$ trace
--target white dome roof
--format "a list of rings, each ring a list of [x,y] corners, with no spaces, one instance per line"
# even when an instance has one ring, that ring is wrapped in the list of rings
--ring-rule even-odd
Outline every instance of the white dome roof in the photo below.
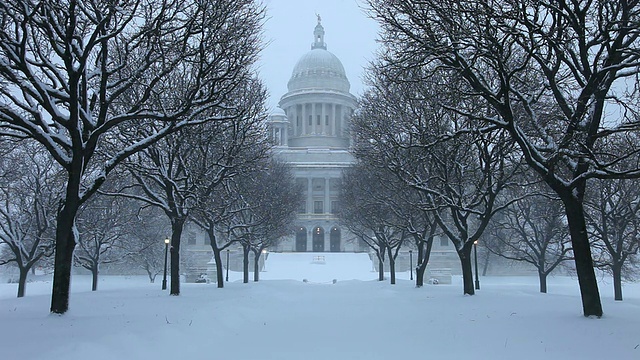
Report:
[[[296,64],[293,70],[292,75],[288,83],[288,92],[305,89],[320,89],[335,90],[343,92],[349,92],[350,86],[343,66],[339,59],[332,53],[322,48],[315,48],[303,55]]]
[[[271,113],[271,115],[283,116],[287,116],[286,115],[285,111],[281,108],[279,107],[275,107],[275,108]]]
[[[293,70],[292,75],[288,83],[288,91],[293,92],[306,89],[339,91],[349,93],[350,85],[343,66],[339,59],[333,54],[327,50],[326,44],[324,41],[324,29],[320,22],[320,18],[318,14],[318,23],[314,30],[314,41],[311,46],[311,50],[302,56],[296,64]]]

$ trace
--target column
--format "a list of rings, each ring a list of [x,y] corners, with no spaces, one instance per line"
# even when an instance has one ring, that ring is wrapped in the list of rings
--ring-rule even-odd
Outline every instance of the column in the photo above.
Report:
[[[311,123],[312,129],[311,134],[316,134],[317,130],[316,131],[317,127],[316,110],[316,105],[315,103],[311,103]]]
[[[313,192],[312,183],[312,178],[308,178],[307,197],[307,213],[313,213],[313,201],[312,190]]]
[[[302,113],[301,116],[303,129],[303,133],[301,134],[306,135],[308,132],[308,127],[307,110],[306,103],[305,103],[301,105],[301,109]]]
[[[336,126],[338,133],[339,136],[342,137],[343,131],[343,119],[344,113],[343,115],[344,110],[344,106],[342,105],[340,105],[337,112]]]
[[[287,109],[286,113],[292,128],[293,136],[297,136],[297,115],[296,106],[291,106]]]
[[[336,132],[335,134],[336,129],[335,125],[336,117],[335,115],[336,111],[336,104],[332,102],[331,107],[330,122],[331,130],[331,134],[332,136],[336,136]]]
[[[321,112],[321,133],[324,135],[326,135],[326,119],[325,105],[324,103],[320,103],[321,109],[320,114]]]
[[[325,177],[325,182],[324,205],[324,213],[329,213],[330,197],[330,179],[329,177]]]
[[[283,146],[288,146],[288,140],[289,134],[288,130],[288,126],[285,122],[284,129],[285,133],[284,134],[284,141]]]

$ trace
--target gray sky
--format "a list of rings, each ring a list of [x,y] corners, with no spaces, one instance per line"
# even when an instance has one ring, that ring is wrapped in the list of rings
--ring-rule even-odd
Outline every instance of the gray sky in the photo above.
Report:
[[[351,84],[351,93],[357,96],[363,92],[362,78],[363,69],[374,56],[377,45],[375,41],[378,30],[376,22],[366,17],[362,9],[365,5],[363,0],[264,0],[267,10],[268,19],[266,23],[264,36],[267,46],[261,55],[259,66],[260,75],[265,82],[270,94],[268,105],[271,109],[277,106],[279,98],[287,92],[287,84],[294,66],[300,57],[311,49],[314,28],[317,23],[316,13],[320,14],[325,31],[325,40],[328,50],[338,57],[341,61]]]

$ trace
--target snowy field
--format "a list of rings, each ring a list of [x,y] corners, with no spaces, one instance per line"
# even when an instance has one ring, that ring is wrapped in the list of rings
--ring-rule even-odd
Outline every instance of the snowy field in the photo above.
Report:
[[[397,285],[376,281],[369,260],[354,254],[325,254],[325,264],[313,264],[310,253],[286,257],[271,253],[260,283],[243,284],[239,281],[241,274],[232,272],[226,288],[218,290],[214,284],[183,284],[181,297],[172,297],[160,290],[161,282],[149,284],[145,277],[102,276],[98,292],[90,292],[90,276],[73,276],[70,310],[65,316],[49,315],[51,281],[47,278],[27,284],[27,298],[15,299],[16,284],[0,284],[0,359],[80,359],[84,360],[161,359],[275,359],[513,359],[640,359],[640,284],[624,284],[624,302],[613,302],[611,282],[604,278],[600,286],[605,314],[602,319],[589,319],[582,316],[576,279],[566,278],[549,278],[549,294],[538,294],[536,277],[481,277],[481,289],[476,296],[463,296],[459,277],[450,285],[428,285],[418,290],[408,279],[409,273],[401,273]]]

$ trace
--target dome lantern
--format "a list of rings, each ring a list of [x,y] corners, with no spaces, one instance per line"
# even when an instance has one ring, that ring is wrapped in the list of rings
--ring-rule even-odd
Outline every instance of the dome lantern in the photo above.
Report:
[[[322,49],[326,50],[327,48],[326,44],[324,41],[324,34],[325,34],[323,26],[321,24],[321,18],[319,14],[316,14],[318,22],[314,30],[314,42],[311,47],[312,51],[314,49]]]

